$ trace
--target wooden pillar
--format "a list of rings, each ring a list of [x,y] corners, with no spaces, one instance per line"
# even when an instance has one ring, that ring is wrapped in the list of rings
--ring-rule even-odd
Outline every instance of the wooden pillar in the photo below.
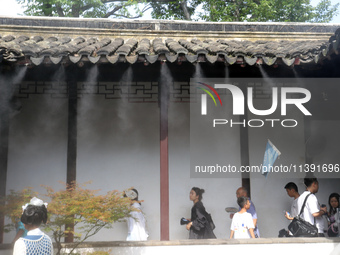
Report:
[[[169,240],[169,174],[168,151],[168,116],[169,94],[169,80],[166,79],[166,74],[169,74],[169,71],[165,62],[162,66],[161,77],[159,85],[159,97],[160,119],[160,240]]]
[[[305,163],[308,164],[312,164],[313,162],[313,157],[310,155],[308,147],[308,142],[309,142],[311,137],[312,137],[311,127],[311,123],[312,123],[311,119],[305,116],[304,119],[304,131],[305,149]]]
[[[76,166],[77,156],[77,74],[76,67],[73,66],[70,71],[68,83],[69,92],[68,95],[68,132],[67,155],[67,176],[66,180],[68,187],[72,186],[76,180],[76,172],[77,164]],[[73,234],[68,234],[65,238],[65,242],[73,242],[74,237]],[[74,230],[74,224],[69,224],[65,227]]]
[[[3,95],[0,95],[0,197],[2,198],[6,196],[7,169],[8,159],[8,154],[9,132],[9,114],[8,101],[2,92]],[[5,216],[0,214],[0,244],[3,244],[4,224]],[[2,87],[6,84],[1,84]]]
[[[245,125],[240,125],[240,145],[241,165],[244,166],[249,166],[249,147],[248,128],[248,124],[247,126],[248,119],[248,115],[246,101],[245,99],[245,112],[244,116],[240,116],[240,122],[245,122]],[[241,173],[242,181],[242,187],[245,187],[248,191],[248,195],[250,199],[251,197],[250,176],[250,173]],[[243,94],[246,95],[245,90],[246,92],[246,88],[243,89]]]

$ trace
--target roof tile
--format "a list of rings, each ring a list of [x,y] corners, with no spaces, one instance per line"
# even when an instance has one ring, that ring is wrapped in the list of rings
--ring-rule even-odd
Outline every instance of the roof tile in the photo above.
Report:
[[[198,60],[198,55],[203,55],[203,59],[211,63],[218,61],[224,61],[229,64],[235,64],[238,57],[242,57],[248,65],[254,65],[258,58],[262,58],[265,64],[272,65],[279,57],[283,63],[289,66],[294,63],[295,58],[301,59],[301,64],[314,63],[318,63],[321,59],[339,51],[340,43],[340,28],[327,40],[270,40],[272,41],[265,40],[251,41],[247,40],[222,38],[215,40],[208,38],[204,40],[194,39],[181,39],[169,38],[165,40],[161,38],[156,38],[152,40],[145,38],[138,39],[138,37],[127,39],[116,37],[107,37],[100,39],[94,37],[46,36],[41,35],[29,37],[26,35],[0,35],[0,61],[16,61],[23,58],[30,58],[34,64],[45,64],[44,57],[50,58],[50,62],[55,63],[60,63],[62,57],[68,57],[71,62],[76,63],[84,56],[88,56],[85,60],[95,63],[101,61],[101,57],[111,63],[115,63],[122,60],[122,56],[128,62],[132,64],[138,61],[145,61],[153,63],[160,59],[165,59],[171,62],[186,60],[192,63]],[[164,57],[159,58],[161,54],[166,56]]]
[[[161,38],[158,38],[154,39],[152,44],[156,54],[167,54],[165,53],[169,54],[170,52],[169,50],[164,43],[163,43]]]
[[[116,50],[117,54],[121,54],[126,56],[136,48],[138,41],[135,39],[130,39],[125,42],[127,43],[125,43]]]
[[[137,47],[136,50],[136,54],[141,55],[149,55],[150,53],[151,44],[149,39],[143,38],[145,39],[143,39],[139,42]]]
[[[124,40],[121,38],[115,38],[114,40],[110,40],[112,41],[107,45],[97,50],[97,55],[103,55],[110,56],[114,54],[118,48],[124,44]]]

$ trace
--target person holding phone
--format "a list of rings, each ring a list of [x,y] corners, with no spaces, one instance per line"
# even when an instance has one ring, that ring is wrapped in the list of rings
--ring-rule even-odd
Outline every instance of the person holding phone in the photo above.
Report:
[[[299,212],[298,209],[298,204],[297,206],[298,199],[300,195],[298,191],[298,189],[297,185],[293,182],[290,182],[286,184],[284,188],[285,188],[288,196],[294,198],[294,199],[291,206],[290,212],[289,214],[286,210],[285,215],[285,217],[289,220],[293,220],[295,216],[297,216]]]

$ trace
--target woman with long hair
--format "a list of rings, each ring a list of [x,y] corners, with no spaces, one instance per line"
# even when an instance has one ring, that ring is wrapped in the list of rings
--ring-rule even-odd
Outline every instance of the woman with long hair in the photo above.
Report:
[[[338,217],[337,212],[337,208],[339,208],[339,199],[340,195],[337,193],[333,193],[331,194],[330,194],[328,202],[330,208],[328,213],[329,223],[329,227],[327,232],[329,237],[336,237],[338,234],[337,217]]]

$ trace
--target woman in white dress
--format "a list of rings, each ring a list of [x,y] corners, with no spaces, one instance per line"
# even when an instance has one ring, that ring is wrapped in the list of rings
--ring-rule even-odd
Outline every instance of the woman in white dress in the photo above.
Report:
[[[28,254],[33,255],[53,255],[53,246],[50,237],[40,230],[39,227],[42,223],[46,223],[47,219],[47,203],[43,203],[43,201],[35,197],[31,199],[30,203],[23,206],[23,213],[21,217],[21,220],[28,232],[26,237],[21,237],[16,241],[14,246],[13,255],[26,255]]]
[[[132,201],[132,206],[135,210],[131,211],[131,216],[127,218],[128,230],[128,235],[126,240],[129,241],[143,241],[147,240],[148,236],[148,234],[146,230],[146,223],[144,215],[141,209],[141,205],[138,201],[138,191],[135,189],[130,189],[125,191],[125,196],[131,199]]]

